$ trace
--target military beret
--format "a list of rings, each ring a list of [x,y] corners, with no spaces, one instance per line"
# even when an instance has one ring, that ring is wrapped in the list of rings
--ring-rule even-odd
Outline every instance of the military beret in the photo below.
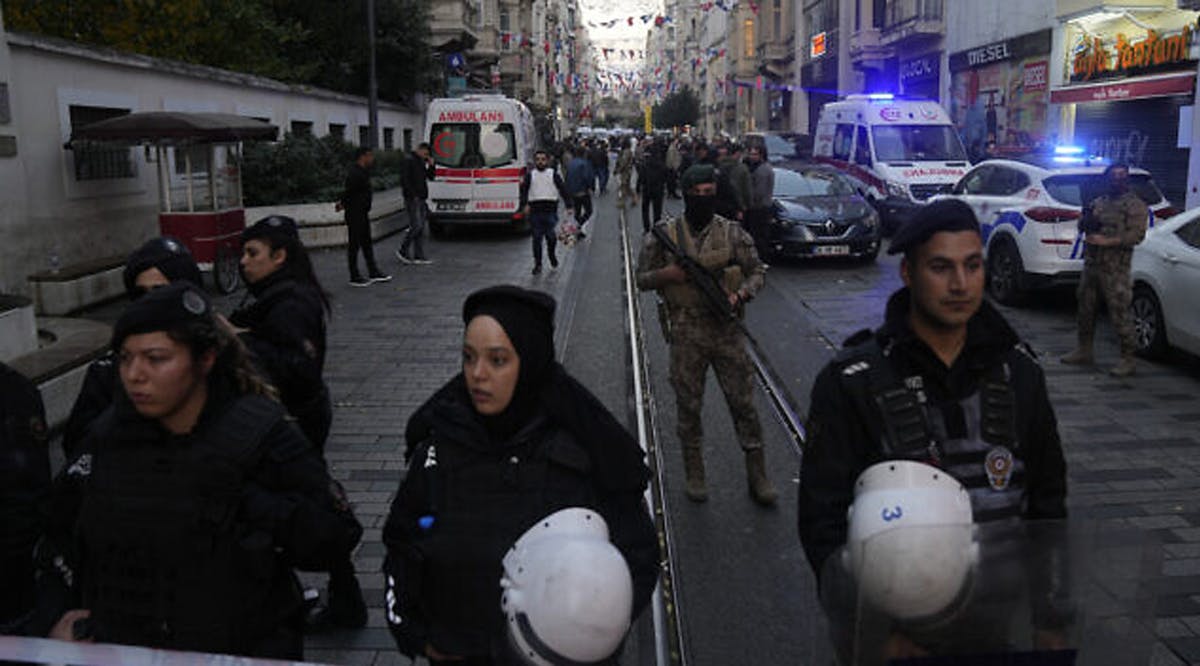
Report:
[[[135,283],[138,275],[152,268],[157,268],[170,281],[187,280],[198,287],[202,286],[201,272],[188,249],[177,239],[165,236],[149,240],[130,255],[126,262],[123,273],[123,280],[127,295],[132,299],[137,297],[139,293]]]
[[[892,239],[888,250],[888,254],[898,254],[907,252],[925,243],[930,237],[939,232],[980,231],[978,221],[972,209],[961,201],[953,199],[944,199],[925,205],[918,209],[911,220],[901,226]]]
[[[273,215],[259,220],[244,230],[242,234],[242,244],[250,240],[266,238],[271,239],[290,239],[299,240],[298,226],[292,218],[279,215]]]
[[[685,191],[698,184],[703,183],[713,183],[717,182],[717,175],[716,168],[710,164],[694,164],[684,171],[680,178],[680,185]]]
[[[152,290],[143,297],[130,304],[115,324],[111,341],[112,348],[118,351],[127,336],[167,330],[181,324],[212,318],[212,303],[202,290],[187,282],[176,282],[169,285]]]

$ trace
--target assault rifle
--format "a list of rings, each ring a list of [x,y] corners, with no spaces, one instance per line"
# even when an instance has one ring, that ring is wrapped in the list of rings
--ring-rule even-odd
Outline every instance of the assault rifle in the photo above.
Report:
[[[758,342],[745,325],[736,309],[730,305],[728,295],[719,278],[684,251],[671,239],[663,224],[657,224],[651,227],[651,233],[664,249],[675,257],[677,263],[687,275],[689,282],[699,289],[709,310],[722,321],[733,323],[746,338],[748,351],[763,389],[771,400],[778,419],[793,439],[799,451],[803,451],[806,434],[796,407],[796,402],[762,350]]]

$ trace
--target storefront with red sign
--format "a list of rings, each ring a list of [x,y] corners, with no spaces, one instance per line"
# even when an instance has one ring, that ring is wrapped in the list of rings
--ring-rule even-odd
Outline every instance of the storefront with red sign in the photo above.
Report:
[[[974,161],[990,155],[1002,156],[1026,153],[1047,142],[1049,74],[1052,46],[1052,29],[1036,32],[950,54],[949,65],[951,76],[949,111]],[[989,152],[988,147],[993,141],[996,146]]]
[[[1133,19],[1127,15],[1077,20],[1064,24],[1064,52],[1059,63],[1064,84],[1051,90],[1050,102],[1061,107],[1065,135],[1090,154],[1148,169],[1170,202],[1181,207],[1185,202],[1190,150],[1186,139],[1191,133],[1191,114],[1195,93],[1197,63],[1192,55],[1197,39],[1197,12],[1172,10]]]

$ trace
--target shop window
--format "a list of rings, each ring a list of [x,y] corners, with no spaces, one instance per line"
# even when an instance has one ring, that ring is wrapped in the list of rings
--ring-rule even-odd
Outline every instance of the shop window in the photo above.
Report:
[[[136,174],[131,149],[126,147],[116,147],[99,144],[87,144],[82,142],[73,146],[74,177],[78,181],[102,180],[134,178]],[[68,110],[72,131],[100,121],[129,114],[130,109],[77,105],[71,105]]]

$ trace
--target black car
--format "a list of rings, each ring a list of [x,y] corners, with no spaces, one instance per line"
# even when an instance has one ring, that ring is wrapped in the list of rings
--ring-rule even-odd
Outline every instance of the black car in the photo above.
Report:
[[[773,218],[767,232],[765,247],[775,256],[798,257],[842,256],[874,260],[880,249],[880,226],[877,212],[840,173],[828,167],[812,165],[789,169],[775,167]]]

